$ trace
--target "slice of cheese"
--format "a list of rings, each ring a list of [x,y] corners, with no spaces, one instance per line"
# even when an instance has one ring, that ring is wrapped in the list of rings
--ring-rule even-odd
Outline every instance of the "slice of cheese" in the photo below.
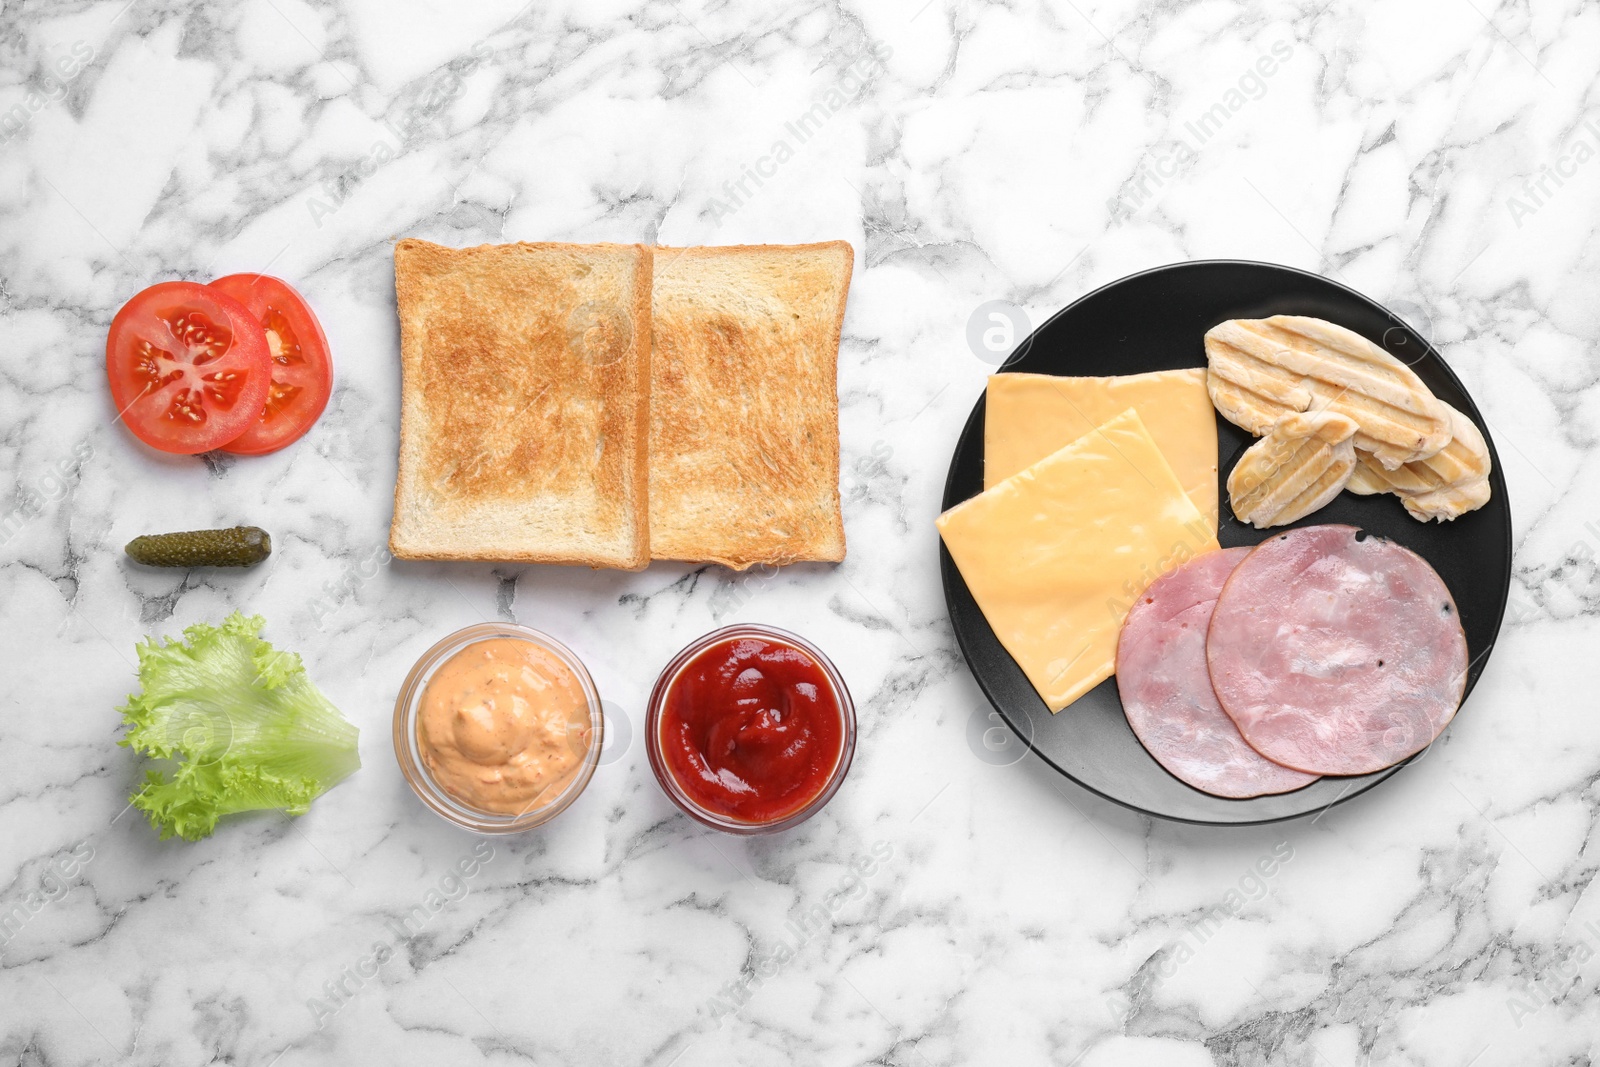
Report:
[[[1131,407],[1136,410],[1197,508],[1216,529],[1218,512],[1218,448],[1215,410],[1207,390],[1205,367],[1110,377],[1067,377],[1016,373],[991,375],[987,388],[985,427],[985,488],[991,488]]]
[[[1198,511],[1137,412],[1131,408],[1032,466],[942,514],[937,521],[939,532],[987,621],[1054,713],[1114,674],[1115,648],[1126,613],[1152,580],[1196,555],[1219,549],[1214,524]]]

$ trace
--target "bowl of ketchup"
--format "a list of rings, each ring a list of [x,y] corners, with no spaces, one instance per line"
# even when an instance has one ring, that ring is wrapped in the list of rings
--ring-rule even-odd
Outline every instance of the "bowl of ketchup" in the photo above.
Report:
[[[852,761],[856,730],[854,707],[845,683],[829,659],[813,645],[792,633],[761,625],[735,625],[706,634],[681,650],[660,674],[651,693],[646,726],[646,747],[651,766],[664,791],[686,814],[716,829],[741,835],[785,831],[817,813],[838,790]]]

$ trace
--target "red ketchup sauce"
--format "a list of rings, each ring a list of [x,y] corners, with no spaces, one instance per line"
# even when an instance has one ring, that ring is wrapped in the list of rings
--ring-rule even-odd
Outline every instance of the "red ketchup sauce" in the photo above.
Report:
[[[669,687],[661,712],[659,738],[662,755],[679,787],[696,805],[726,818],[754,823],[774,822],[801,810],[824,790],[840,758],[843,745],[843,713],[827,673],[807,652],[773,638],[744,636],[711,644],[688,661]]]

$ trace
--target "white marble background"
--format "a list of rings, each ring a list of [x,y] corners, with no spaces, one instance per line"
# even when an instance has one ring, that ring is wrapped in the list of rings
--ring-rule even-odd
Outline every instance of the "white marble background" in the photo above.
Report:
[[[541,3],[8,1],[0,9],[0,516],[8,532],[0,551],[0,909],[27,915],[0,950],[0,1062],[24,1064],[949,1064],[1590,1064],[1600,1052],[1596,635],[1600,606],[1599,105],[1600,6],[1569,0],[1224,0],[880,1],[768,5],[679,0]],[[1013,763],[984,747],[984,703],[954,648],[937,578],[934,518],[951,446],[989,368],[964,341],[970,311],[990,298],[1019,303],[1034,320],[1121,274],[1177,260],[1227,255],[1320,270],[1402,310],[1428,331],[1486,411],[1506,466],[1516,518],[1517,578],[1502,640],[1464,714],[1429,758],[1371,794],[1312,821],[1233,831],[1147,821],[1085,793],[1029,757]],[[858,254],[840,362],[849,559],[735,591],[728,573],[662,564],[636,575],[533,567],[383,564],[396,452],[398,385],[390,242],[403,234],[453,243],[530,239],[727,243],[849,239]],[[114,743],[137,640],[238,608],[256,612],[362,731],[363,770],[300,818],[240,817],[202,843],[162,842],[125,806],[135,761]],[[471,879],[446,881],[477,840],[425,812],[402,783],[387,738],[394,692],[416,655],[450,629],[498,616],[550,629],[587,658],[618,719],[632,723],[577,806],[545,830],[500,842]],[[717,591],[743,602],[729,617],[790,625],[830,650],[858,696],[863,734],[850,780],[822,817],[773,841],[708,837],[668,805],[649,773],[636,728],[654,671],[712,620]],[[264,459],[154,455],[111,420],[101,354],[110,315],[146,283],[244,270],[282,274],[309,295],[335,347],[339,383],[325,419],[296,447]],[[120,549],[137,532],[237,522],[268,525],[278,546],[270,564],[245,574],[133,572]],[[452,898],[404,938],[387,926],[433,891]],[[803,143],[786,127],[820,101],[840,105]],[[1187,130],[1217,114],[1203,144]]]

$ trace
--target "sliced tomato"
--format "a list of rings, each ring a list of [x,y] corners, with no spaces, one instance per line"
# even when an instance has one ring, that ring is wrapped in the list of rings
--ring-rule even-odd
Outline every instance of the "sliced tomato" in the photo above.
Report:
[[[221,292],[194,282],[168,281],[145,288],[122,307],[112,321],[107,338],[106,366],[112,396],[118,415],[138,438],[157,450],[191,455],[220,447],[247,431],[266,401],[271,380],[271,362],[265,333],[253,315],[241,304]]]
[[[237,439],[225,445],[224,451],[243,454],[263,454],[285,447],[306,433],[324,411],[332,390],[332,361],[326,338],[318,320],[299,292],[277,277],[248,273],[225,276],[209,284],[236,300],[254,314],[265,331],[272,361],[272,381],[260,418]]]

